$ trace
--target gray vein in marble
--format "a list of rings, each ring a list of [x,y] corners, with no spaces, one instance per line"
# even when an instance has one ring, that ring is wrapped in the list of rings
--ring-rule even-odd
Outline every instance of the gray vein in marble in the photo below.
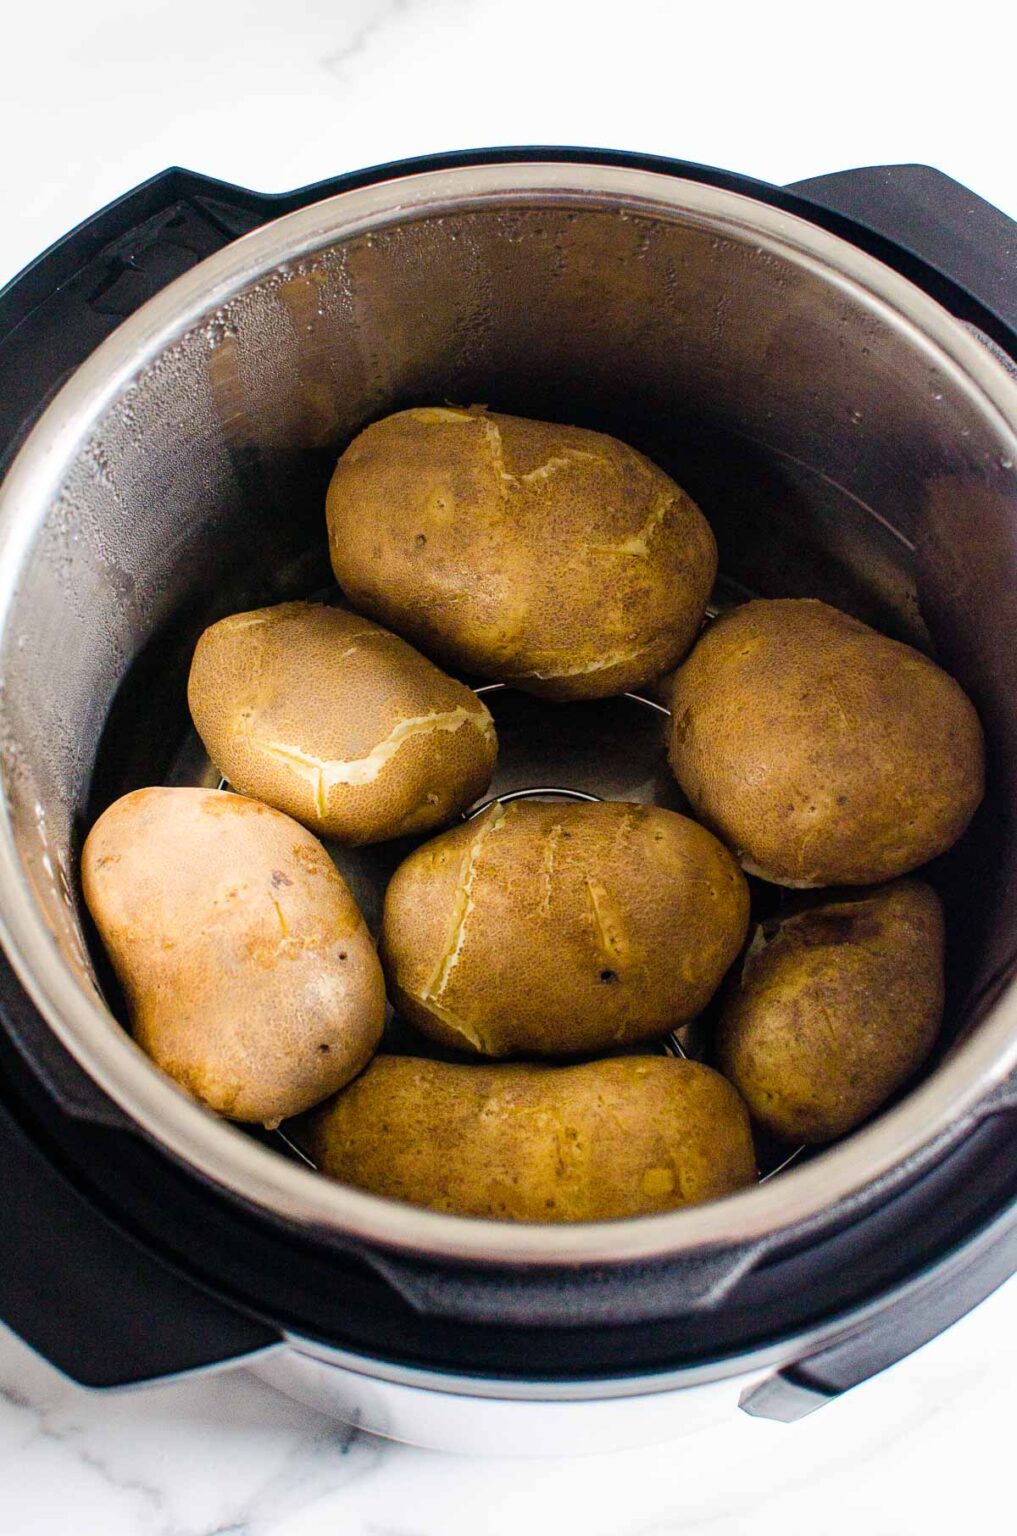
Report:
[[[351,65],[355,68],[357,60],[363,55],[380,34],[384,32],[396,18],[412,9],[415,0],[384,0],[343,46],[323,60],[323,66],[335,77],[345,80],[350,72]]]
[[[392,1446],[349,1425],[337,1423],[314,1414],[309,1427],[301,1427],[276,1470],[263,1481],[238,1490],[225,1511],[182,1520],[172,1512],[173,1490],[122,1466],[125,1448],[123,1432],[110,1438],[108,1455],[95,1450],[95,1423],[74,1421],[76,1407],[96,1404],[97,1395],[85,1394],[40,1365],[40,1378],[32,1396],[8,1378],[0,1378],[0,1400],[27,1422],[21,1450],[42,1439],[59,1448],[79,1466],[86,1467],[110,1493],[124,1498],[131,1529],[139,1536],[271,1536],[278,1524],[375,1471]],[[288,1411],[295,1406],[281,1397]]]
[[[22,1444],[22,1450],[37,1440],[45,1440],[66,1447],[79,1463],[93,1471],[104,1481],[121,1492],[138,1495],[155,1514],[161,1513],[164,1502],[163,1492],[158,1487],[139,1478],[116,1476],[107,1461],[79,1443],[81,1431],[73,1424],[63,1428],[51,1422],[52,1405],[35,1403],[18,1387],[7,1381],[0,1381],[0,1399],[29,1417],[34,1426]],[[166,1536],[176,1536],[167,1529]]]
[[[382,1442],[349,1426],[324,1421],[318,1431],[300,1441],[275,1474],[238,1503],[229,1521],[218,1526],[167,1531],[164,1536],[269,1536],[277,1521],[284,1516],[290,1517],[374,1471],[390,1448]]]
[[[167,1532],[165,1536],[270,1536],[278,1521],[316,1504],[375,1470],[384,1455],[386,1447],[372,1438],[337,1426],[327,1426],[318,1434],[298,1444],[277,1473],[239,1502],[230,1520],[224,1525],[208,1528]],[[349,1459],[354,1447],[358,1448],[356,1459]]]

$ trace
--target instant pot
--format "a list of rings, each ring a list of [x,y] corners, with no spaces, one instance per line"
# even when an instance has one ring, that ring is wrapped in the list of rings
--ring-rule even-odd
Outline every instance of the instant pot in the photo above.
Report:
[[[1017,469],[1017,225],[947,177],[920,165],[848,171],[783,189],[699,166],[628,153],[533,148],[465,153],[380,167],[283,196],[262,196],[176,169],[153,178],[62,239],[0,294],[0,778],[0,927],[7,963],[0,974],[0,1316],[59,1368],[86,1386],[111,1388],[240,1363],[299,1398],[377,1432],[425,1444],[494,1451],[583,1449],[673,1435],[731,1410],[791,1421],[871,1377],[949,1325],[1017,1268]],[[689,489],[714,524],[728,593],[818,596],[935,655],[976,701],[989,741],[989,795],[966,839],[931,870],[948,916],[948,1007],[942,1047],[927,1076],[855,1135],[725,1200],[639,1220],[553,1227],[458,1218],[383,1200],[317,1176],[279,1139],[216,1120],[155,1069],[116,1020],[117,1000],[81,903],[76,860],[90,820],[115,796],[143,783],[197,781],[185,701],[186,670],[197,633],[222,612],[317,590],[328,578],[323,494],[338,451],[367,421],[407,405],[445,400],[601,428],[644,450]]]

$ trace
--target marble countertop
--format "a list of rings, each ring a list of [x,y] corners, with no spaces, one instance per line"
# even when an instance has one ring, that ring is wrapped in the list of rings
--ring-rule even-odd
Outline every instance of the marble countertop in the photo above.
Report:
[[[6,214],[0,226],[0,282],[95,207],[172,163],[264,190],[285,189],[388,158],[468,145],[527,142],[600,144],[672,154],[782,182],[858,164],[919,160],[939,166],[1017,218],[1017,160],[1012,151],[1012,103],[1001,72],[1017,37],[1017,20],[979,0],[964,5],[963,34],[930,11],[859,0],[848,10],[784,3],[691,7],[664,0],[559,0],[290,0],[282,7],[242,0],[52,1],[5,17],[0,143]],[[1017,1369],[1017,1283],[1012,1282],[951,1330],[874,1382],[791,1427],[737,1417],[680,1442],[586,1460],[525,1462],[456,1458],[379,1442],[327,1421],[239,1371],[109,1396],[76,1389],[6,1332],[0,1332],[0,1536],[442,1536],[583,1530],[591,1536],[656,1536],[699,1531],[715,1536],[792,1536],[815,1529],[827,1535],[920,1536],[1001,1528],[1010,1487],[1011,1389]]]
[[[1004,1514],[1011,1496],[1012,1394],[1017,1371],[1017,1283],[1012,1281],[954,1327],[879,1378],[791,1426],[741,1416],[678,1441],[597,1457],[524,1461],[443,1455],[362,1436],[284,1398],[243,1370],[114,1394],[87,1393],[67,1382],[8,1333],[0,1333],[0,1531],[6,1536],[359,1536],[566,1536],[577,1530],[592,1536],[774,1536],[934,1536],[1010,1529]]]

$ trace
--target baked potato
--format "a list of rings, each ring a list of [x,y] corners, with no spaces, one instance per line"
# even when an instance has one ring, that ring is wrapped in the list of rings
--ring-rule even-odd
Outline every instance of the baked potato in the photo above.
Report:
[[[716,570],[716,545],[708,524],[690,497],[647,458],[609,435],[466,408],[429,407],[403,411],[372,424],[354,439],[338,462],[327,496],[327,519],[333,569],[352,606],[397,631],[451,668],[507,682],[552,699],[595,698],[636,688],[674,666],[690,646],[701,623]]]
[[[777,1137],[796,1142],[824,1142],[846,1134],[875,1112],[922,1065],[936,1040],[943,1009],[943,918],[936,892],[924,882],[906,878],[870,892],[831,897],[757,928],[741,969],[726,993],[717,1036],[717,1064],[742,1094],[755,1119]]]
[[[451,1213],[504,1220],[547,1222],[601,1221],[656,1213],[721,1196],[753,1183],[757,1173],[747,1112],[737,1093],[719,1074],[698,1063],[654,1056],[618,1058],[568,1067],[527,1064],[465,1065],[380,1054],[353,1084],[296,1126],[294,1133],[325,1174],[374,1193]]]
[[[384,1019],[384,985],[378,958],[354,900],[320,842],[288,816],[255,801],[225,792],[186,788],[144,788],[112,803],[93,825],[83,849],[81,869],[84,897],[124,993],[136,1042],[159,1066],[192,1095],[225,1117],[272,1126],[331,1095],[365,1065],[379,1043]]]
[[[397,868],[386,893],[380,948],[393,1003],[402,1016],[439,1044],[482,1055],[590,1053],[660,1037],[702,1011],[741,947],[749,919],[747,884],[730,854],[709,832],[682,815],[656,807],[623,803],[569,804],[523,801],[491,807],[480,816],[420,846]]]
[[[957,683],[925,655],[816,600],[754,600],[720,617],[705,632],[677,674],[672,693],[671,764],[695,814],[733,850],[747,873],[789,887],[868,885],[905,874],[947,850],[964,832],[984,795],[984,744],[976,711]]]
[[[347,844],[362,844],[437,829],[480,795],[489,784],[497,755],[495,728],[488,710],[472,690],[445,674],[399,637],[348,611],[319,604],[292,602],[229,616],[207,628],[197,643],[188,681],[188,701],[192,717],[212,761],[234,789],[257,798],[300,820],[320,835]]]

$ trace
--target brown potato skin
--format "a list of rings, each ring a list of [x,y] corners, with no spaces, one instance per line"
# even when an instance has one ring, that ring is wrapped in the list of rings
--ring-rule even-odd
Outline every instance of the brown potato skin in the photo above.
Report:
[[[587,1053],[657,1038],[701,1012],[735,958],[747,931],[749,904],[747,885],[733,858],[709,832],[674,812],[646,805],[540,803],[531,801],[499,806],[419,847],[397,869],[386,892],[380,951],[393,1004],[407,1020],[440,1044],[487,1056]]]
[[[448,666],[503,681],[554,700],[603,697],[638,687],[675,665],[689,648],[700,626],[716,572],[717,550],[711,529],[690,497],[647,458],[615,439],[594,431],[472,410],[432,407],[399,412],[368,427],[350,444],[338,462],[326,499],[332,568],[353,606],[399,632]]]
[[[672,697],[671,767],[697,815],[734,851],[745,870],[770,882],[795,887],[874,884],[909,872],[945,851],[964,833],[984,793],[984,742],[976,711],[956,682],[925,656],[816,600],[754,600],[717,619],[705,632],[677,674]]]
[[[207,1106],[232,1119],[272,1125],[315,1104],[345,1084],[369,1060],[380,1039],[386,1002],[378,957],[352,896],[323,848],[309,832],[281,812],[235,794],[192,788],[147,788],[123,796],[102,814],[87,837],[80,866],[85,899],[124,992],[136,1041],[166,1073]]]
[[[498,745],[490,713],[470,688],[446,675],[400,638],[351,612],[319,604],[292,602],[229,616],[206,629],[198,641],[189,675],[188,702],[193,721],[215,766],[234,788],[295,817],[320,835],[352,846],[436,829],[479,797],[491,781]]]
[[[727,991],[717,1037],[717,1064],[743,1095],[754,1118],[774,1135],[795,1142],[825,1142],[845,1134],[867,1118],[921,1066],[935,1042],[943,1011],[943,917],[936,893],[925,883],[908,878],[863,895],[828,900],[786,917],[768,937],[766,928],[757,930],[739,974]]]
[[[346,1090],[301,1123],[295,1133],[324,1173],[373,1193],[460,1215],[533,1222],[599,1221],[651,1214],[722,1196],[755,1182],[756,1167],[747,1111],[735,1091],[720,1075],[697,1063],[653,1056],[619,1058],[563,1068],[532,1064],[463,1065],[382,1054]]]

